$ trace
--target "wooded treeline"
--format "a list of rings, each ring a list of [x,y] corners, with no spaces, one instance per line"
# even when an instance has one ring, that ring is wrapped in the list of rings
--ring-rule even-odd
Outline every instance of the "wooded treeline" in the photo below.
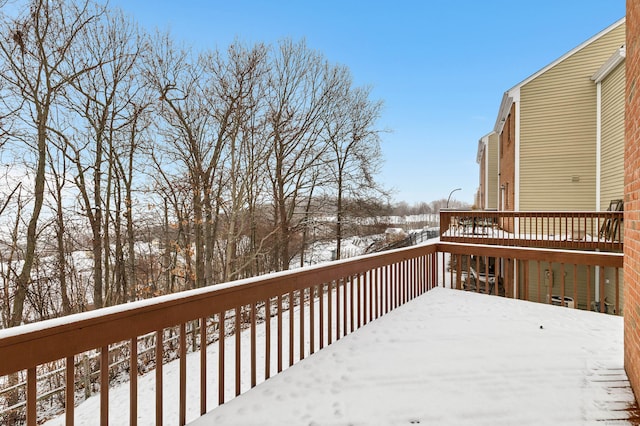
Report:
[[[100,307],[285,269],[310,241],[308,224],[320,215],[335,218],[330,232],[340,241],[350,207],[380,206],[381,192],[374,180],[380,161],[378,117],[383,103],[372,98],[371,88],[356,86],[347,67],[333,64],[303,41],[283,40],[275,45],[234,43],[225,50],[196,51],[175,41],[169,33],[147,34],[121,12],[89,0],[34,0],[0,7],[0,188],[0,303],[2,328],[96,307]],[[85,250],[93,261],[82,268],[72,254]]]

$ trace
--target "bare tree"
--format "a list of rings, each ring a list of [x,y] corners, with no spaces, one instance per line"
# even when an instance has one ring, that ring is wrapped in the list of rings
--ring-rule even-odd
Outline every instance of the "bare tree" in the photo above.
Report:
[[[195,287],[208,285],[205,274],[205,199],[210,190],[209,183],[210,169],[215,168],[220,158],[221,146],[210,138],[209,130],[212,118],[209,109],[208,102],[203,95],[206,90],[207,84],[201,61],[193,60],[187,50],[176,48],[168,35],[158,35],[154,40],[151,53],[148,57],[145,66],[145,76],[152,89],[157,94],[159,103],[158,110],[162,121],[159,128],[165,143],[158,147],[164,154],[156,158],[165,158],[177,167],[184,167],[191,191],[193,214],[193,235],[195,246]],[[184,250],[192,250],[189,246]],[[161,168],[165,165],[159,164]]]
[[[129,114],[136,113],[129,108],[132,88],[138,85],[133,81],[135,64],[140,54],[138,30],[119,13],[109,13],[100,20],[94,20],[80,39],[83,48],[70,51],[74,71],[80,75],[72,81],[72,89],[65,92],[66,106],[71,113],[69,119],[70,132],[56,132],[65,144],[65,152],[75,168],[75,184],[79,192],[83,210],[92,231],[92,248],[94,263],[94,303],[96,307],[124,301],[126,296],[121,228],[122,217],[121,212],[123,200],[120,182],[124,178],[118,167],[118,159],[122,145],[127,147],[130,141],[123,129],[128,126],[132,118]],[[116,276],[110,275],[111,255],[110,249],[112,228],[116,230]],[[100,65],[80,73],[83,65],[95,60]]]
[[[328,163],[332,173],[332,185],[335,189],[336,199],[336,258],[340,259],[341,243],[343,236],[343,228],[346,212],[343,203],[345,197],[354,198],[363,198],[368,194],[379,189],[373,177],[378,169],[381,159],[379,144],[379,135],[381,131],[376,128],[376,122],[380,115],[382,103],[370,100],[370,88],[352,88],[348,70],[344,69],[339,73],[342,84],[341,96],[336,96],[326,122],[326,133],[328,148]]]
[[[20,109],[20,119],[24,125],[23,132],[24,151],[33,154],[35,164],[34,197],[31,214],[28,222],[24,263],[18,277],[12,315],[8,325],[13,326],[22,323],[24,303],[35,257],[38,223],[44,200],[47,144],[49,140],[50,116],[57,106],[61,94],[80,76],[99,65],[98,60],[92,58],[84,64],[74,66],[69,60],[71,52],[77,48],[82,34],[105,11],[87,1],[78,4],[59,0],[33,0],[27,9],[14,18],[5,18],[1,32],[8,36],[0,40],[0,60],[6,63],[0,79],[11,94],[16,107]]]
[[[222,149],[216,163],[212,162],[206,172],[211,191],[205,194],[205,204],[207,211],[207,225],[205,229],[207,238],[207,259],[209,264],[213,263],[213,243],[218,233],[218,217],[225,218],[224,248],[222,252],[223,259],[219,279],[223,281],[236,278],[248,261],[238,262],[239,250],[238,243],[248,234],[247,225],[249,206],[255,206],[255,197],[260,195],[258,179],[266,161],[267,145],[261,138],[264,134],[264,119],[261,115],[265,88],[264,79],[267,69],[267,48],[260,44],[247,48],[235,42],[228,50],[225,58],[216,53],[204,58],[204,66],[209,70],[212,77],[207,97],[213,114],[211,132],[217,149]]]
[[[56,267],[63,314],[67,315],[72,312],[67,283],[67,273],[68,269],[67,260],[67,247],[66,240],[67,236],[65,212],[64,209],[64,194],[65,186],[68,182],[67,173],[68,169],[66,159],[64,152],[51,149],[54,146],[48,146],[48,154],[49,168],[51,176],[47,183],[49,187],[48,191],[53,195],[55,216],[54,222],[57,264]]]
[[[308,49],[304,42],[295,43],[290,40],[285,40],[280,43],[272,59],[267,92],[267,119],[269,127],[269,140],[272,146],[271,158],[268,164],[273,194],[274,212],[274,222],[278,230],[274,251],[275,269],[288,269],[291,259],[289,246],[297,229],[298,223],[294,223],[294,216],[313,180],[312,166],[317,164],[325,149],[320,137],[322,126],[321,118],[329,104],[333,83],[326,62],[320,54]]]

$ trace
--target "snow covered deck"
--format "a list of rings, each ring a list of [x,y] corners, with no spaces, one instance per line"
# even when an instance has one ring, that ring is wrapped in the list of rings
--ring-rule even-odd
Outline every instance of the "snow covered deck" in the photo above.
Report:
[[[435,288],[309,357],[193,422],[193,426],[214,425],[325,425],[329,424],[384,425],[429,424],[482,425],[543,424],[632,424],[640,419],[634,400],[623,366],[623,318],[614,316],[440,288]]]

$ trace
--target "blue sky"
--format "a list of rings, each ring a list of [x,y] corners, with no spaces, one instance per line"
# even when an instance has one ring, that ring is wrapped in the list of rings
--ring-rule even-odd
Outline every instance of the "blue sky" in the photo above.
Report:
[[[379,179],[386,187],[395,189],[394,200],[412,203],[446,198],[452,189],[461,187],[453,199],[471,202],[478,185],[477,140],[492,130],[503,92],[624,16],[625,0],[507,0],[376,1],[325,0],[316,2],[249,0],[184,0],[111,0],[110,4],[122,9],[148,30],[170,30],[176,40],[192,45],[195,49],[216,48],[225,49],[236,38],[245,43],[263,42],[272,44],[283,38],[306,39],[308,46],[323,53],[330,62],[349,66],[357,85],[372,85],[374,98],[384,100],[384,109],[379,126],[392,132],[383,134],[384,163]]]

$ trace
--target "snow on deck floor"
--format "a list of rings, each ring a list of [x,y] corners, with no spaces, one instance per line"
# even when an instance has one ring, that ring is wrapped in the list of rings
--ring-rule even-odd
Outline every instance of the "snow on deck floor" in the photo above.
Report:
[[[191,426],[217,425],[374,425],[442,424],[451,425],[542,425],[627,424],[621,420],[629,415],[623,409],[634,401],[623,370],[623,319],[619,317],[459,291],[437,288],[360,329],[193,422]]]

